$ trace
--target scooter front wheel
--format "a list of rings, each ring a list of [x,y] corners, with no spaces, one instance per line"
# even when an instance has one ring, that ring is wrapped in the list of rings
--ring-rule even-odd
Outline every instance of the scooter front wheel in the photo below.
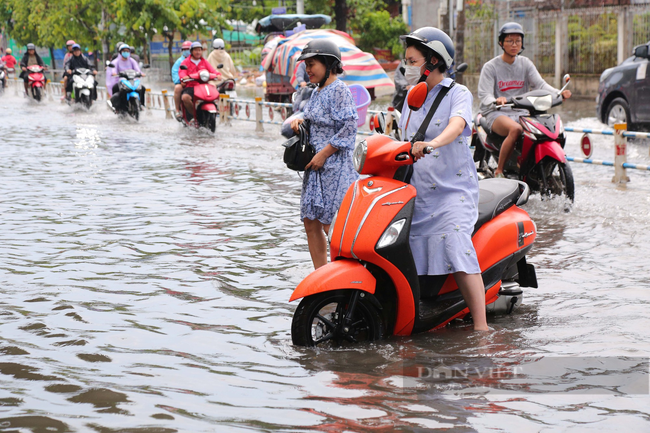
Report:
[[[312,295],[304,298],[300,303],[294,314],[291,329],[293,344],[300,346],[312,346],[329,344],[346,345],[378,340],[383,338],[385,324],[381,313],[374,304],[368,300],[369,294],[358,290],[339,290]]]

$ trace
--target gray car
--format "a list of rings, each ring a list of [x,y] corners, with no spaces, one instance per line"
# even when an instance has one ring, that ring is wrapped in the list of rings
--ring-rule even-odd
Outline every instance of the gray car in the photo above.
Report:
[[[649,59],[650,43],[638,46],[634,50],[634,55],[628,58],[618,66],[605,70],[600,77],[599,89],[597,99],[597,115],[599,120],[611,127],[616,123],[623,122],[628,124],[627,129],[631,131],[650,128],[650,74]]]

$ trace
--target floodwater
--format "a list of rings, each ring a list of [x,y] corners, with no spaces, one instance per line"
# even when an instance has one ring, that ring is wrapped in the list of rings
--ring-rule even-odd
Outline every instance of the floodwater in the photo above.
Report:
[[[577,188],[575,204],[569,214],[560,200],[542,201],[535,195],[525,207],[536,223],[540,234],[528,261],[536,266],[539,288],[525,290],[524,305],[510,316],[489,317],[492,334],[478,335],[462,324],[407,338],[396,338],[352,349],[306,349],[291,346],[290,327],[295,304],[287,302],[293,289],[312,269],[299,213],[300,178],[283,166],[278,126],[265,126],[267,134],[255,134],[253,124],[235,120],[232,127],[219,125],[216,135],[184,129],[158,112],[142,115],[140,123],[115,118],[101,103],[88,113],[52,102],[36,105],[9,93],[0,98],[0,213],[0,431],[77,432],[419,431],[645,431],[650,430],[650,402],[647,361],[650,356],[650,172],[627,170],[631,182],[624,187],[612,184],[613,168],[572,163]],[[566,110],[571,125],[600,128],[589,103],[578,113]],[[613,137],[593,136],[596,159],[614,160]],[[436,381],[428,373],[441,364],[466,368],[467,375]],[[647,141],[630,142],[628,161],[649,164]],[[578,134],[569,134],[568,155],[579,156]],[[483,374],[496,368],[508,374]]]

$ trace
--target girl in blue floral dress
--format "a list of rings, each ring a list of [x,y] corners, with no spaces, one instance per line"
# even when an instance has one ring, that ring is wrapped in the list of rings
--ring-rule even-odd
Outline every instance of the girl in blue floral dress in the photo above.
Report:
[[[337,76],[342,70],[340,51],[334,43],[324,39],[314,39],[307,44],[298,60],[305,60],[310,82],[319,84],[304,109],[304,117],[310,121],[310,141],[317,153],[307,166],[303,180],[301,199],[301,218],[304,223],[311,256],[315,269],[327,264],[327,241],[325,235],[350,185],[359,178],[353,166],[352,157],[356,138],[358,117],[354,100],[349,89]],[[297,132],[302,119],[295,119],[291,126]]]

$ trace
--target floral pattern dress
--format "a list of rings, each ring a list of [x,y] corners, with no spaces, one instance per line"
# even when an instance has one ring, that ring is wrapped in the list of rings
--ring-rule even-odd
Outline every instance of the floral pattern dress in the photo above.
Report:
[[[355,103],[350,90],[341,80],[337,80],[322,89],[315,90],[304,109],[304,117],[310,121],[310,142],[318,153],[329,144],[339,150],[326,159],[324,166],[318,171],[309,170],[304,173],[301,198],[301,219],[319,220],[323,224],[330,224],[344,197],[350,185],[359,178],[359,174],[354,169],[352,157],[356,139],[358,116]]]
[[[476,274],[481,272],[471,238],[478,215],[479,192],[477,172],[469,146],[469,139],[471,135],[472,109],[472,95],[466,87],[456,84],[442,100],[427,129],[424,141],[430,141],[439,135],[447,126],[451,117],[462,117],[465,121],[466,125],[462,133],[450,143],[437,149],[415,163],[411,183],[417,190],[413,219],[410,236],[410,245],[419,275],[439,275],[461,272]],[[430,91],[422,108],[418,111],[412,113],[405,137],[411,137],[416,133],[426,116],[442,86],[449,87],[452,82],[451,78],[446,78]],[[405,103],[399,126],[403,129],[410,112]]]

